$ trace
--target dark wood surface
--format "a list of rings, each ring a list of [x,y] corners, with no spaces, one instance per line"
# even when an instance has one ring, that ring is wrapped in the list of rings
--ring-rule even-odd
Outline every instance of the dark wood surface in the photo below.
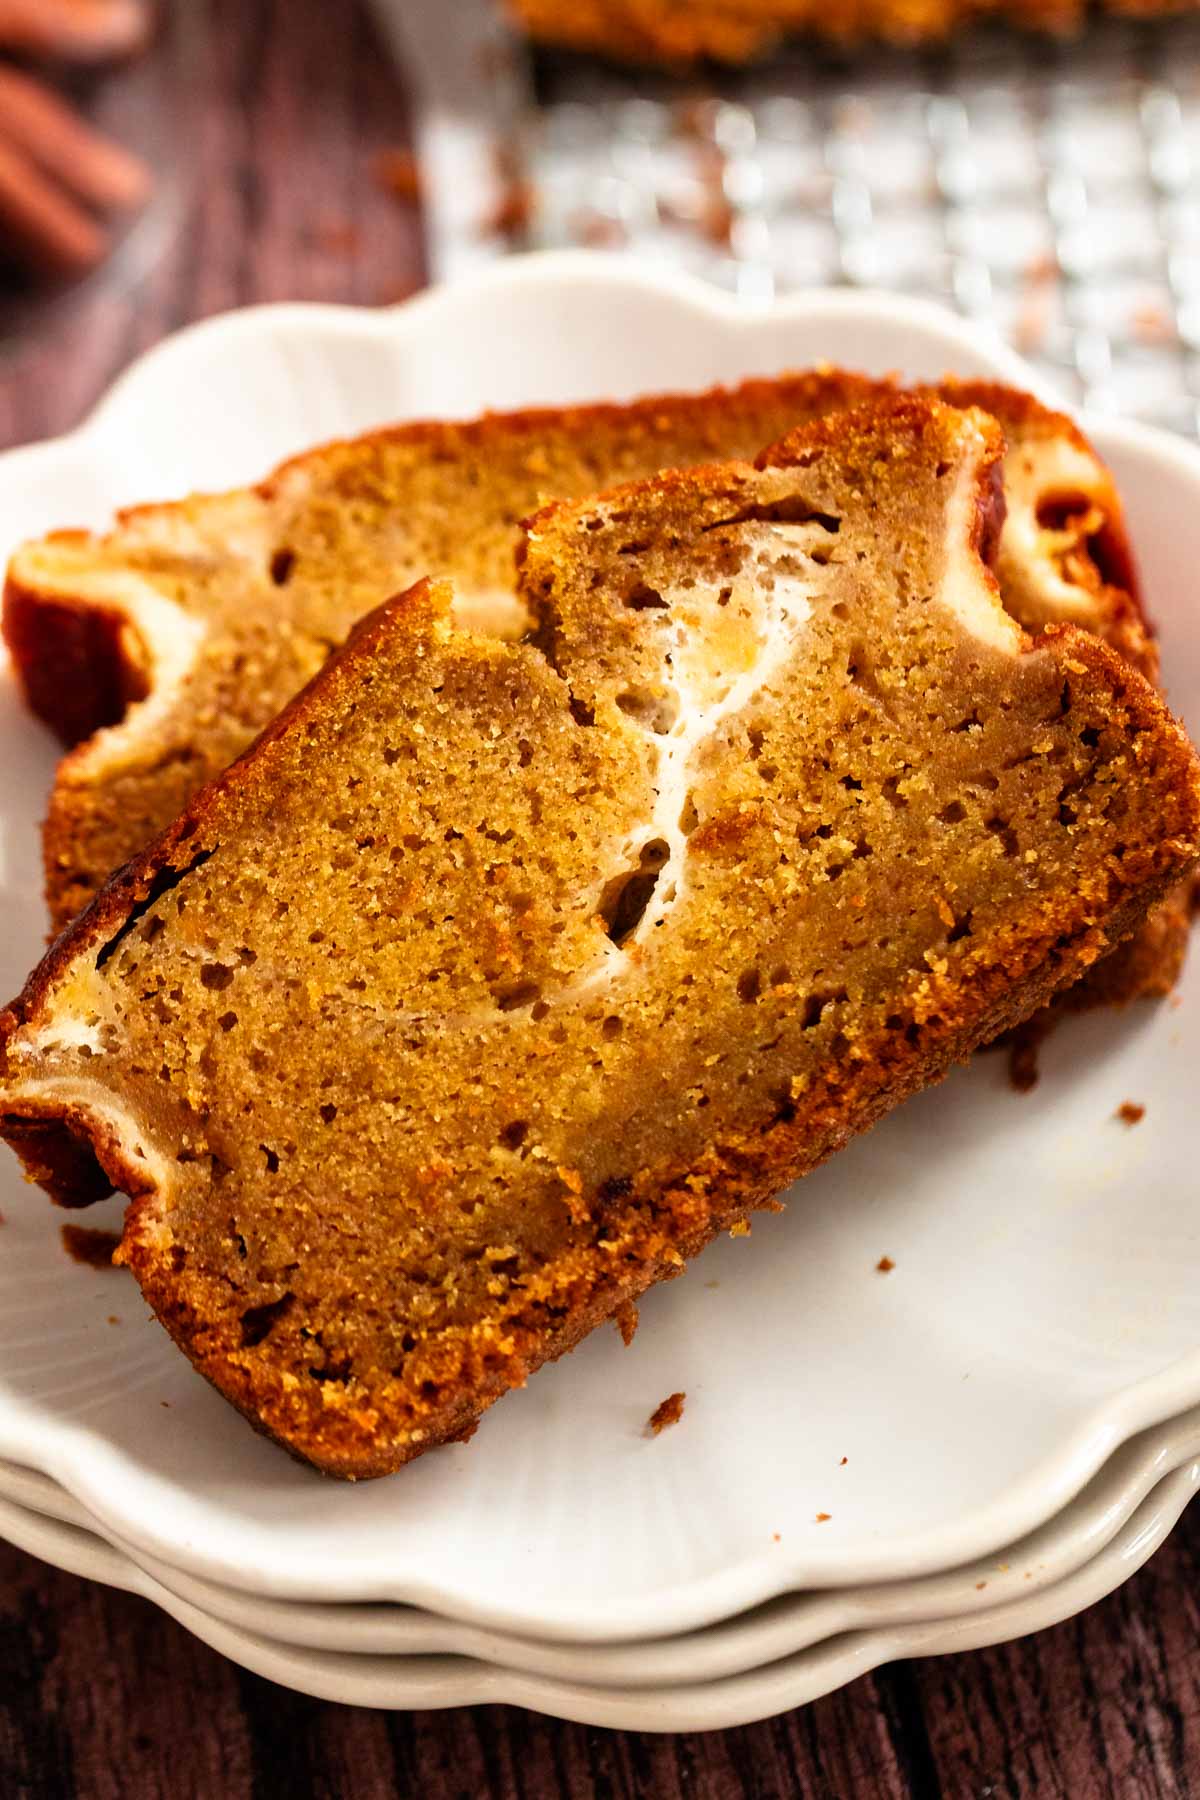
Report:
[[[91,1800],[262,1800],[311,1795],[337,1800],[476,1800],[480,1797],[589,1800],[920,1800],[941,1795],[954,1800],[1154,1800],[1200,1793],[1200,1509],[1193,1509],[1155,1559],[1114,1596],[1079,1618],[1023,1642],[986,1651],[889,1667],[818,1703],[772,1722],[718,1734],[661,1737],[586,1730],[499,1707],[394,1716],[310,1701],[239,1670],[146,1603],[84,1582],[0,1545],[0,1800],[62,1795]],[[186,321],[245,301],[306,298],[382,301],[422,279],[418,217],[381,192],[369,173],[372,151],[405,141],[405,89],[352,0],[215,0],[211,56],[195,73],[204,97],[191,219],[172,250],[135,296],[102,296],[0,357],[0,446],[69,428],[136,351]]]

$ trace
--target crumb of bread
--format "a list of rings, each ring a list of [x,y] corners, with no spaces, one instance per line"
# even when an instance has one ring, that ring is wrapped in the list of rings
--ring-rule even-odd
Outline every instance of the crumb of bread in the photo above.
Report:
[[[679,1422],[683,1413],[686,1396],[685,1392],[679,1391],[672,1394],[662,1401],[647,1421],[647,1431],[656,1437],[662,1430]]]
[[[1128,1127],[1132,1127],[1140,1122],[1145,1115],[1146,1109],[1144,1105],[1127,1100],[1122,1103],[1116,1111],[1115,1117]]]
[[[729,1234],[731,1238],[743,1238],[751,1235],[751,1226],[748,1220],[741,1220],[736,1222],[730,1227]]]
[[[815,1514],[815,1522],[821,1523],[829,1521],[832,1516],[829,1512],[820,1511]]]
[[[883,1255],[875,1265],[876,1271],[885,1274],[891,1272],[896,1266],[894,1260],[887,1255]]]
[[[632,1302],[626,1302],[616,1310],[614,1319],[624,1345],[628,1347],[633,1341],[638,1326],[639,1316],[637,1305]]]

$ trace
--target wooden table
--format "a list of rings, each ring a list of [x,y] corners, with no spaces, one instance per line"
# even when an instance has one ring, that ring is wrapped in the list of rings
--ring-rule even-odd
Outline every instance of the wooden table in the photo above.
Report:
[[[83,1582],[0,1545],[0,1796],[126,1800],[272,1800],[278,1796],[373,1800],[392,1795],[435,1800],[568,1796],[573,1800],[789,1800],[794,1797],[1094,1800],[1200,1794],[1200,1508],[1196,1508],[1154,1560],[1113,1597],[1077,1619],[1010,1647],[889,1667],[818,1703],[772,1722],[716,1735],[659,1737],[586,1730],[499,1707],[397,1716],[309,1701],[244,1672],[204,1647],[147,1603]],[[364,17],[350,0],[215,0],[212,62],[197,74],[205,95],[193,219],[135,301],[103,297],[0,361],[0,446],[69,428],[132,355],[186,321],[244,302],[289,298],[383,301],[422,279],[419,218],[371,179],[372,152],[405,142],[405,94]]]

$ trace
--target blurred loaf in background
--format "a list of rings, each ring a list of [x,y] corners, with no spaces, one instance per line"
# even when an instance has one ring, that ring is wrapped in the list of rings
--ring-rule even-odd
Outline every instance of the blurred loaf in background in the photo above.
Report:
[[[534,39],[638,62],[680,64],[707,58],[734,63],[747,62],[771,50],[785,37],[806,32],[845,46],[874,42],[908,45],[938,42],[970,22],[989,19],[1060,36],[1080,31],[1093,11],[1139,18],[1196,11],[1196,0],[1105,0],[1092,7],[1087,0],[832,0],[692,0],[507,0],[519,25]]]

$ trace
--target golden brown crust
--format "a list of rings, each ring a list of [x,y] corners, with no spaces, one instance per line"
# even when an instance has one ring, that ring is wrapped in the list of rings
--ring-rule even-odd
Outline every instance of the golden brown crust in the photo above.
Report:
[[[1098,462],[1094,448],[1070,416],[1050,409],[1027,393],[995,382],[947,377],[936,390],[949,405],[979,407],[1000,420],[1009,436],[1066,443]],[[1089,541],[1089,548],[1097,561],[1103,587],[1111,592],[1115,603],[1138,620],[1144,633],[1152,633],[1145,611],[1120,495],[1109,472],[1100,464],[1105,479],[1101,503],[1104,517],[1098,530]],[[1146,653],[1140,642],[1134,655],[1120,642],[1116,646],[1151,680],[1158,670],[1144,661]]]
[[[1055,1005],[1063,1011],[1081,1011],[1095,1006],[1126,1005],[1133,999],[1163,999],[1172,992],[1182,974],[1190,935],[1189,883],[1170,888],[1148,915],[1140,929],[1094,967],[1076,988],[1064,992]]]
[[[93,1138],[83,1117],[60,1107],[43,1118],[36,1113],[10,1117],[5,1124],[5,1137],[18,1155],[28,1178],[42,1187],[55,1203],[66,1208],[84,1208],[114,1192],[114,1183],[99,1162]],[[0,1017],[0,1045],[7,1030],[13,1027],[18,1015],[11,1009]]]
[[[65,935],[0,1022],[0,1081],[6,1130],[20,1146],[29,1120],[49,1129],[55,1118],[91,1137],[99,1164],[133,1197],[123,1252],[156,1312],[193,1361],[258,1426],[328,1472],[356,1477],[387,1473],[414,1454],[462,1435],[502,1391],[519,1384],[545,1360],[568,1351],[593,1326],[635,1300],[653,1281],[670,1276],[716,1232],[773,1203],[774,1195],[980,1042],[1026,1017],[1059,987],[1087,969],[1114,942],[1136,926],[1148,907],[1194,858],[1200,841],[1200,785],[1189,745],[1148,685],[1096,637],[1052,626],[1037,651],[994,653],[1000,660],[988,676],[980,640],[940,616],[932,625],[913,623],[936,582],[940,553],[919,548],[941,543],[934,528],[948,502],[938,484],[951,445],[970,442],[974,484],[967,492],[957,548],[968,556],[964,568],[984,595],[980,571],[968,548],[984,540],[994,502],[991,473],[1000,448],[996,428],[981,414],[960,423],[946,409],[911,399],[819,424],[761,456],[757,472],[746,464],[668,475],[577,508],[551,507],[533,520],[534,539],[525,550],[529,599],[545,614],[554,662],[549,668],[530,649],[493,647],[444,632],[445,592],[423,583],[358,627],[348,643],[263,735],[256,746],[194,801],[153,848],[109,883],[88,911]],[[439,769],[450,745],[463,760],[457,779],[476,780],[487,797],[486,824],[500,824],[502,794],[486,768],[474,774],[475,741],[457,713],[444,711],[454,680],[461,674],[467,717],[482,746],[507,745],[496,719],[525,706],[543,733],[562,731],[540,764],[546,745],[530,741],[530,774],[512,777],[522,806],[566,757],[596,758],[595,741],[623,729],[620,700],[636,701],[631,681],[647,680],[665,608],[654,570],[670,565],[670,536],[692,531],[679,573],[719,570],[735,582],[738,558],[775,554],[785,574],[811,542],[816,554],[802,565],[814,607],[821,580],[839,584],[826,592],[828,637],[814,640],[842,658],[858,656],[853,604],[891,605],[886,581],[894,580],[904,630],[934,631],[916,674],[936,665],[967,714],[945,716],[938,738],[948,759],[981,756],[973,745],[985,722],[969,716],[975,705],[995,714],[991,723],[1023,772],[1011,777],[1024,793],[1040,780],[1054,816],[1045,842],[1035,838],[1028,863],[1017,840],[1002,856],[995,846],[1012,828],[1005,819],[982,816],[997,802],[984,799],[977,833],[966,841],[974,861],[954,865],[979,891],[964,892],[919,957],[919,983],[892,999],[893,989],[864,1012],[858,1038],[851,1015],[822,1026],[828,995],[809,1022],[805,991],[770,973],[779,1026],[793,1031],[797,1055],[810,1030],[827,1030],[801,1084],[790,1078],[784,1095],[769,1068],[749,1110],[737,1111],[733,1075],[713,1079],[712,1109],[704,1116],[717,1122],[695,1131],[686,1114],[643,1121],[644,1147],[630,1152],[632,1126],[599,1113],[575,1142],[581,1166],[587,1158],[634,1156],[632,1163],[575,1167],[569,1154],[553,1156],[562,1184],[546,1258],[519,1289],[498,1276],[495,1330],[503,1334],[487,1352],[474,1334],[471,1315],[406,1350],[395,1376],[340,1390],[340,1367],[322,1333],[332,1320],[313,1316],[302,1333],[304,1362],[289,1362],[269,1337],[292,1290],[307,1278],[301,1266],[284,1278],[272,1264],[247,1311],[240,1299],[232,1308],[222,1257],[234,1256],[230,1231],[254,1241],[249,1212],[262,1160],[244,1174],[241,1149],[207,1123],[198,1143],[189,1124],[181,1138],[167,1110],[141,1134],[120,1133],[96,1111],[56,1092],[53,1063],[42,1093],[25,1076],[40,1030],[79,1003],[61,1001],[77,977],[93,997],[119,976],[140,996],[151,981],[155,956],[166,957],[177,934],[189,954],[229,956],[221,942],[210,952],[205,939],[220,927],[231,931],[230,944],[258,945],[247,954],[258,975],[235,976],[219,959],[212,984],[199,979],[204,1028],[182,1042],[183,1065],[167,1085],[192,1118],[221,1108],[231,1097],[223,1086],[206,1085],[205,1062],[234,1055],[235,1035],[213,1013],[235,1000],[241,1010],[256,1006],[253,981],[268,981],[273,968],[296,977],[286,1019],[299,1019],[308,983],[324,970],[324,931],[312,933],[307,900],[295,928],[303,945],[323,941],[298,968],[282,954],[280,937],[250,939],[246,934],[272,913],[266,893],[256,915],[234,925],[225,900],[212,899],[210,917],[195,885],[185,927],[176,911],[134,937],[128,926],[138,924],[138,908],[162,892],[164,876],[217,869],[222,844],[232,841],[226,880],[241,881],[257,832],[275,829],[282,812],[299,828],[299,814],[285,810],[303,774],[320,768],[348,813],[336,830],[361,850],[383,856],[378,824],[344,797],[357,764],[341,765],[336,747],[353,728],[362,730],[368,686],[396,677],[377,702],[390,727],[408,719],[419,734],[438,731],[428,768]],[[876,863],[851,856],[860,810],[885,766],[869,774],[867,762],[882,756],[880,732],[917,729],[899,725],[889,711],[889,694],[916,708],[903,719],[928,717],[924,686],[906,700],[883,664],[851,676],[858,763],[836,761],[850,754],[846,732],[827,725],[828,767],[815,764],[798,782],[799,827],[791,814],[779,814],[792,842],[816,846],[795,928],[816,930],[818,897],[837,933],[900,885],[904,858]],[[755,770],[753,732],[783,729],[763,713],[732,741],[721,771],[707,768],[692,790],[698,811],[690,852],[692,881],[702,884],[777,880],[774,827],[752,828],[767,803],[782,806],[774,773],[760,762]],[[426,833],[439,859],[426,889],[406,874],[404,888],[376,893],[388,918],[406,921],[430,891],[444,913],[453,872],[472,867],[457,851],[467,815],[434,812],[435,830]],[[469,891],[477,911],[457,917],[455,944],[487,936],[492,893],[512,883],[518,865],[497,860],[488,864],[496,880]],[[536,943],[518,936],[519,924],[499,947],[509,959],[490,981],[500,983],[500,1019],[523,990],[512,983],[535,964]],[[915,814],[922,789],[889,802],[895,850],[926,855],[928,832]],[[760,1015],[757,979],[734,996],[721,989],[754,1053],[776,1053]],[[799,692],[836,696],[844,691],[834,663],[797,662]],[[829,802],[844,811],[829,827],[804,827],[805,781],[827,782]],[[889,496],[870,525],[834,515],[850,496],[871,492],[867,470]],[[576,808],[533,823],[530,845],[550,850],[589,810]],[[926,801],[946,833],[971,826],[952,783]],[[607,1064],[601,1092],[612,1109],[624,1078],[630,1086],[630,1106],[640,1106],[647,1079],[643,1063],[622,1077]],[[464,1229],[459,1196],[467,1199],[478,1170],[463,1166],[453,1173],[444,1216],[456,1230]],[[429,1176],[423,1221],[436,1215],[437,1164],[404,1165],[398,1191]],[[306,1242],[322,1225],[322,1210],[338,1215],[336,1204],[312,1208],[303,1180],[288,1204],[306,1207],[299,1222]],[[626,1054],[636,1015],[612,1037],[584,1020],[591,1046],[608,1042],[613,1057]],[[479,1058],[468,1041],[469,1065],[508,1083],[510,1057]],[[877,598],[878,577],[856,577],[855,545],[890,571]],[[386,1069],[385,1095],[399,1084],[404,1105],[413,1104],[415,1064],[405,1078]],[[1069,857],[1060,878],[1038,877],[1038,846],[1046,857]],[[313,1167],[328,1181],[334,1138],[319,1138]],[[704,629],[725,630],[734,613],[715,597]],[[235,1123],[242,1115],[229,1105],[224,1132],[248,1131],[250,1149],[265,1127]],[[303,842],[293,845],[306,861],[312,856],[307,788],[303,788]],[[321,1295],[336,1294],[339,1266],[319,1262]],[[350,1071],[351,1088],[337,1098],[347,1107],[369,1073],[366,1063]],[[537,920],[537,892],[519,898],[514,920]],[[429,708],[414,719],[419,690],[410,683],[414,656],[425,659],[420,704]],[[930,904],[923,877],[903,877],[918,909]],[[547,1203],[520,1207],[521,1228],[531,1232]],[[984,928],[985,882],[998,884],[995,916]],[[265,1042],[271,1015],[253,1015],[252,1048]],[[709,945],[704,963],[725,954],[728,921]],[[103,1073],[105,1053],[79,1062],[87,1080]],[[338,1125],[343,1149],[360,1142],[353,1119]],[[611,599],[599,596],[586,577],[590,568],[612,585]],[[184,1218],[185,1193],[195,1196],[200,1224],[193,1231]],[[741,859],[769,853],[769,868],[761,878]],[[170,1072],[166,1052],[173,1031],[168,1007],[161,1036],[164,1070]],[[268,868],[276,868],[289,847],[286,839],[273,840]],[[136,1028],[150,1033],[146,1045],[158,1043],[139,998]],[[561,1053],[552,1050],[539,1079],[551,1083]],[[619,807],[636,765],[620,765]],[[472,1130],[472,1110],[455,1113],[455,1132]],[[380,1142],[365,1145],[372,1182]],[[251,1107],[263,1104],[261,1080],[246,1094]],[[227,1228],[211,1207],[234,1210],[237,1220]],[[321,902],[337,871],[316,880]],[[480,1143],[496,1142],[486,1111]],[[424,936],[413,967],[428,970]],[[829,861],[847,835],[846,864]],[[665,1029],[653,1035],[656,1055],[665,1055]],[[532,1180],[535,1164],[520,1163],[519,1180]],[[916,775],[939,779],[939,768],[916,766]],[[1015,705],[1023,723],[1006,723],[1005,708]],[[409,789],[394,789],[396,805],[409,805]],[[493,832],[497,843],[511,838],[515,826]],[[429,845],[404,846],[410,862]],[[353,1306],[364,1304],[361,1287],[352,1286]],[[97,984],[97,965],[116,971]],[[636,971],[645,950],[627,952]],[[133,1086],[154,1074],[123,1075]],[[219,1003],[203,998],[214,987],[223,995]],[[783,750],[804,735],[779,737]],[[641,526],[659,524],[652,543]],[[901,910],[891,927],[908,929]],[[343,1037],[331,1044],[344,1061]],[[711,1006],[703,1009],[705,1031],[711,1024]],[[265,1216],[279,1220],[267,1196]],[[245,1263],[248,1281],[259,1251]]]
[[[130,656],[125,617],[119,610],[57,596],[48,597],[12,578],[6,582],[3,595],[2,632],[31,710],[48,724],[68,747],[121,720],[131,704],[145,696],[144,672]],[[49,542],[84,544],[88,535],[81,532],[53,533]]]

